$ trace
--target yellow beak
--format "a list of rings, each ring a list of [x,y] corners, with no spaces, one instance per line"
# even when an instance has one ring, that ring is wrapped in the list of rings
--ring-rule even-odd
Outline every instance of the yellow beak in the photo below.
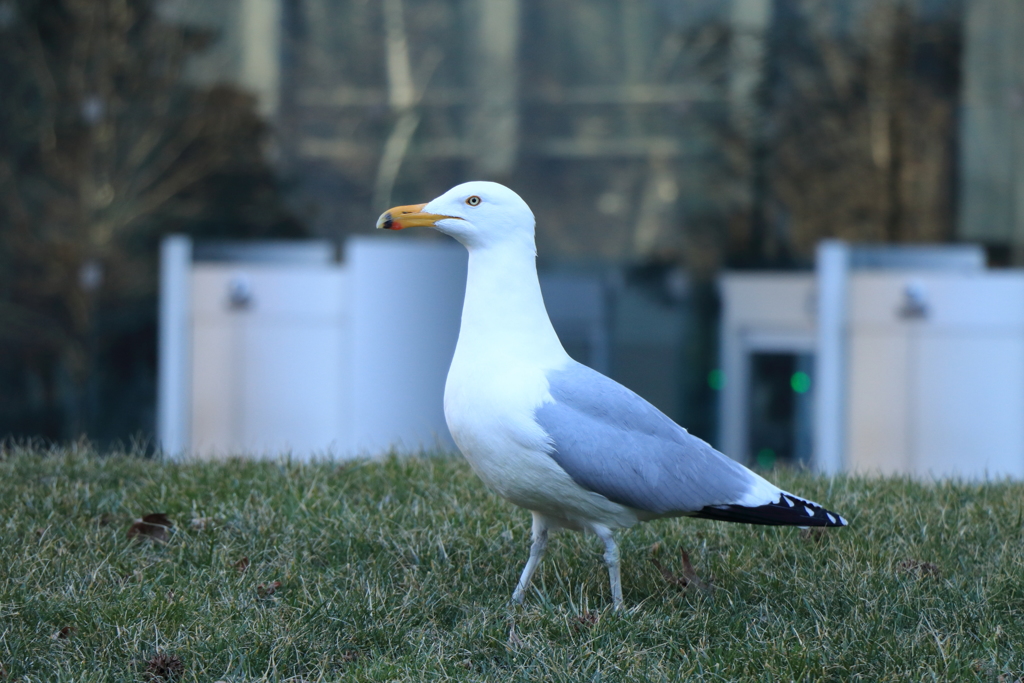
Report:
[[[419,204],[395,207],[383,213],[378,219],[376,225],[377,229],[399,230],[411,227],[434,227],[437,221],[453,217],[422,212],[426,204]]]

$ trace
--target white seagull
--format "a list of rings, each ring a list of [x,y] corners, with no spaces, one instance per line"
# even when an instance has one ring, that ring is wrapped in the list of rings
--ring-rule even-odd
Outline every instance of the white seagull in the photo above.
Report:
[[[532,543],[529,557],[512,598],[521,603],[547,547],[549,531],[561,528],[593,533],[604,542],[614,609],[623,605],[618,550],[612,531],[656,518],[686,516],[755,524],[835,527],[847,525],[845,519],[817,504],[784,491],[689,433],[634,392],[569,357],[552,327],[544,304],[536,270],[535,217],[526,203],[513,191],[497,183],[477,181],[460,184],[427,204],[397,207],[382,214],[376,228],[431,227],[460,241],[469,251],[468,273],[461,327],[444,394],[444,413],[454,441],[481,480],[504,498],[533,512]]]

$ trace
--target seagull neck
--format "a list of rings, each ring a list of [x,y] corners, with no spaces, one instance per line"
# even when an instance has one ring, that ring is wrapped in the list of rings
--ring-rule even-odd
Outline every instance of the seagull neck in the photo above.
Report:
[[[507,244],[494,247],[471,249],[469,255],[467,284],[458,346],[461,351],[486,347],[488,357],[495,354],[513,357],[525,355],[543,362],[559,363],[567,356],[552,326],[543,300],[537,273],[533,243],[521,245]]]

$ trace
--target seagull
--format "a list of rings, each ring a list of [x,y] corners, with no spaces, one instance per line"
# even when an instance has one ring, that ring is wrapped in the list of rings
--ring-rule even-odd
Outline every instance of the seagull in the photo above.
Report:
[[[469,249],[469,264],[460,332],[444,390],[444,414],[453,439],[479,478],[500,496],[533,513],[530,555],[511,599],[521,604],[547,548],[549,532],[560,528],[595,534],[604,544],[614,610],[623,607],[619,550],[612,531],[659,518],[685,516],[751,524],[835,527],[846,526],[844,518],[818,504],[784,491],[694,436],[634,392],[572,358],[566,353],[547,315],[536,268],[535,218],[529,206],[511,189],[493,182],[476,181],[461,184],[426,204],[394,207],[381,215],[375,227],[390,230],[427,226],[452,237]]]

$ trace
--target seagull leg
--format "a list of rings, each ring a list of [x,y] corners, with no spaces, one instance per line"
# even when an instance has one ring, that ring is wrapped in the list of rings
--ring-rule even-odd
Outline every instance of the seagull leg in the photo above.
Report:
[[[593,530],[605,544],[605,553],[604,558],[608,567],[614,610],[622,608],[623,602],[620,573],[620,557],[619,550],[611,530],[602,526],[595,526]]]
[[[548,526],[546,520],[539,514],[533,511],[532,542],[529,559],[522,573],[512,597],[513,602],[521,604],[525,601],[525,593],[538,566],[546,551],[548,539]]]

